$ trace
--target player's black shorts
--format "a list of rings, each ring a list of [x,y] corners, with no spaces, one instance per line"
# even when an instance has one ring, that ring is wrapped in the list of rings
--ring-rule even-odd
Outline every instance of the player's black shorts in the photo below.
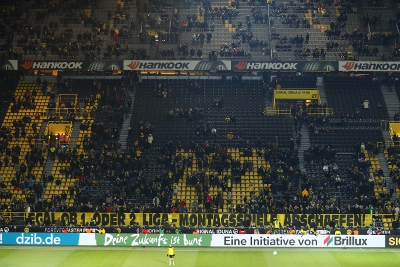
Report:
[[[174,258],[175,255],[173,254],[174,255],[169,255],[169,258]]]

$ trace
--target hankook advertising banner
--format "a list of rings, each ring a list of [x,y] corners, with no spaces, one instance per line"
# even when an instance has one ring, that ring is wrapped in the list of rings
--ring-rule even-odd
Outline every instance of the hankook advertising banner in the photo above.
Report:
[[[339,61],[339,71],[348,72],[399,72],[400,70],[400,62],[398,61]]]
[[[235,71],[287,71],[310,72],[329,72],[338,71],[338,65],[336,61],[270,61],[232,61],[232,70]]]
[[[20,60],[22,61],[18,61],[18,69],[21,70],[71,70],[94,71],[118,70],[122,70],[122,61],[115,60],[115,61],[104,60],[92,61],[78,61],[80,60],[72,61],[63,60],[55,61],[25,60]]]
[[[255,71],[270,71],[319,72],[333,72],[337,71],[350,72],[400,72],[400,61],[261,61],[233,60],[234,61],[227,60],[96,60],[92,61],[80,60],[55,60],[51,61],[41,60],[4,60],[0,62],[0,70],[79,70],[86,71],[129,70],[146,71],[164,71],[168,70],[175,71],[209,71],[213,72],[222,71],[248,72]]]
[[[202,71],[224,71],[231,70],[231,61],[217,60],[156,60],[124,60],[123,70],[136,70],[140,71],[151,70],[157,70],[161,71],[165,70],[182,71],[191,71],[195,70]]]

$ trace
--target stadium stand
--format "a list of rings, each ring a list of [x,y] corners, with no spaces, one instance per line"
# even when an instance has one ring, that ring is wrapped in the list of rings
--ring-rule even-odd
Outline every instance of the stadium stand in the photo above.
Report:
[[[189,53],[193,48],[196,55],[200,50],[203,58],[209,57],[265,60],[269,59],[280,60],[308,59],[321,60],[355,59],[362,60],[391,59],[396,54],[396,50],[387,50],[388,46],[396,45],[398,29],[393,1],[385,0],[379,8],[367,2],[357,5],[356,1],[326,1],[322,4],[310,2],[290,2],[275,0],[268,7],[264,1],[241,3],[237,1],[195,1],[189,5],[184,2],[154,1],[94,1],[89,0],[64,2],[54,1],[45,6],[41,2],[29,1],[21,5],[14,1],[4,1],[1,20],[17,30],[10,33],[7,27],[2,28],[2,58],[27,59],[85,59],[148,58],[152,59],[194,57]]]
[[[351,75],[335,73],[298,75],[275,72],[264,76],[210,73],[206,75],[169,75],[117,71],[113,62],[106,74],[82,78],[79,72],[53,78],[34,71],[24,78],[1,75],[2,92],[1,117],[1,162],[0,201],[2,210],[14,211],[187,212],[277,213],[368,213],[371,204],[377,213],[391,213],[394,217],[385,221],[384,228],[390,228],[392,220],[399,220],[394,210],[399,203],[399,186],[396,135],[389,136],[381,121],[399,120],[399,112],[392,115],[386,94],[394,88],[399,95],[400,87],[397,75]],[[3,1],[1,16],[1,59],[46,60],[161,59],[196,58],[247,60],[388,60],[395,59],[398,39],[398,17],[392,1],[326,1],[322,4],[314,4],[309,1],[273,1],[269,7],[262,1],[172,1],[87,1],[53,1],[46,6],[40,1]],[[327,93],[322,102],[282,101],[277,106],[290,111],[284,115],[270,115],[265,109],[272,109],[273,92],[280,89],[317,89]],[[310,115],[306,108],[315,107],[334,110],[332,114]],[[66,124],[61,132],[51,132],[50,124]],[[121,140],[124,125],[129,125],[127,140]]]
[[[342,118],[349,117],[361,119],[388,119],[389,117],[387,110],[381,108],[384,99],[380,90],[377,90],[381,83],[372,81],[367,77],[356,77],[358,78],[340,77],[335,76],[331,77],[327,77],[324,79],[327,95],[330,100],[329,105],[335,109],[342,112],[336,114]],[[345,79],[349,79],[346,82]]]

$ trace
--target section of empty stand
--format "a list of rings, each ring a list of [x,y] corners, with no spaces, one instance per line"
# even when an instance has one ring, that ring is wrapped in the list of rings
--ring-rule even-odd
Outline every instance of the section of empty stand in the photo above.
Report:
[[[290,135],[285,133],[287,131],[279,131],[276,127],[287,125],[287,129],[290,129],[290,124],[285,122],[285,118],[275,117],[265,118],[262,113],[265,94],[259,80],[253,80],[233,81],[229,79],[224,83],[216,79],[172,79],[143,79],[141,84],[137,91],[137,98],[142,100],[135,103],[132,119],[133,125],[149,123],[154,126],[156,132],[163,131],[156,138],[161,145],[171,141],[180,142],[184,145],[193,140],[209,139],[228,146],[242,146],[246,140],[253,142],[258,138],[265,143],[278,134],[284,134],[281,138],[282,144],[286,144]],[[234,135],[233,139],[226,138],[229,133]],[[211,129],[215,127],[216,133],[212,134]],[[227,122],[227,117],[232,118]]]
[[[324,83],[327,96],[329,100],[329,106],[335,110],[335,116],[345,120],[358,119],[378,120],[383,119],[389,119],[388,111],[385,107],[385,102],[380,87],[381,85],[379,81],[372,79],[368,76],[356,77],[340,76],[333,74],[324,78]]]

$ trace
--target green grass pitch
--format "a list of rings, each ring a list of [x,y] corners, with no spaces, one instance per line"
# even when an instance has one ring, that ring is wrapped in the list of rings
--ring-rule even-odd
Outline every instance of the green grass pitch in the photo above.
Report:
[[[357,249],[353,248],[343,249],[322,248],[318,249],[286,248],[268,248],[264,249],[254,248],[201,248],[197,249],[189,248],[176,248],[175,266],[180,267],[233,267],[237,266],[254,267],[260,266],[265,267],[298,267],[302,266],[309,267],[317,266],[338,267],[336,266],[363,267],[374,266],[391,267],[400,266],[400,249]],[[72,267],[126,266],[149,267],[168,266],[167,248],[115,248],[93,247],[30,247],[0,246],[0,267],[37,267],[57,267]],[[278,252],[277,256],[272,255],[274,250]]]

